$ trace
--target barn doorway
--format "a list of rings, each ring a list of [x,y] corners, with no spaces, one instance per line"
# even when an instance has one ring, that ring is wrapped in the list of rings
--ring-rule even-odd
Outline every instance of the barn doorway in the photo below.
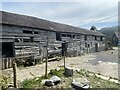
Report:
[[[98,52],[98,44],[96,42],[95,47],[95,52]]]
[[[12,42],[2,42],[2,57],[14,57],[15,56],[14,43]]]

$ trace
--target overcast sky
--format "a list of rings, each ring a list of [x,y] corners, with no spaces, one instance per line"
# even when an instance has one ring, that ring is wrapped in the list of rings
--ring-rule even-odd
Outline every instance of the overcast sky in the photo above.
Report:
[[[39,18],[45,19],[61,23],[72,25],[84,28],[88,28],[88,29],[93,25],[97,27],[99,29],[104,27],[108,27],[115,26],[118,24],[117,18],[118,20],[118,0],[99,0],[89,2],[91,1],[89,0],[85,0],[85,2],[82,0],[78,2],[36,2],[39,0],[34,0],[34,2],[14,2],[14,0],[10,2],[8,2],[8,0],[5,1],[7,2],[2,2],[2,7],[1,9],[5,11],[21,14],[38,17]],[[109,18],[107,19],[104,18]],[[98,21],[101,20],[103,21]]]

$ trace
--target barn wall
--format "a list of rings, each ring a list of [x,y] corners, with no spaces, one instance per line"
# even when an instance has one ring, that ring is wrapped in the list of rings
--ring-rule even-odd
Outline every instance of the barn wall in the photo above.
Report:
[[[82,34],[70,33],[61,32],[61,33],[50,31],[39,29],[30,28],[14,26],[3,25],[2,30],[2,40],[4,40],[4,42],[10,42],[10,41],[14,42],[15,48],[15,55],[19,57],[20,56],[34,56],[35,59],[41,58],[42,60],[45,56],[46,58],[46,46],[48,41],[48,49],[54,51],[55,47],[61,47],[61,43],[64,41],[66,41],[68,44],[68,51],[67,55],[70,56],[78,56],[87,53],[92,53],[96,52],[96,45],[97,43],[98,49],[97,51],[100,51],[105,50],[105,37],[101,42],[101,38],[100,36],[86,35]],[[59,35],[59,40],[56,40],[56,35]]]
[[[48,38],[49,45],[47,46],[51,46],[55,44],[52,42],[56,42],[56,33],[54,32],[47,31],[39,29],[27,28],[23,27],[11,26],[3,25],[2,30],[3,35],[2,35],[4,40],[4,38],[9,37],[6,39],[5,39],[5,43],[7,40],[11,40],[15,42],[15,52],[16,56],[29,55],[33,54],[34,55],[35,55],[36,57],[41,56],[38,58],[43,57],[45,56],[45,49],[44,45],[45,47],[47,40],[47,36]],[[23,33],[23,30],[27,31],[31,31],[31,33]],[[11,36],[11,39],[8,39],[10,38]]]
[[[105,41],[104,37],[101,42],[101,37],[100,36],[86,35],[81,35],[83,34],[79,35],[81,34],[77,35],[79,34],[75,34],[74,33],[75,37],[74,39],[69,37],[66,37],[69,35],[67,35],[69,33],[66,33],[66,36],[65,34],[64,32],[63,35],[64,33],[64,37],[62,37],[63,42],[64,41],[67,41],[68,43],[68,53],[71,54],[76,54],[73,56],[81,55],[87,53],[92,53],[96,52],[96,48],[95,44],[97,44],[97,51],[101,51],[105,49]],[[73,35],[72,33],[71,35]]]

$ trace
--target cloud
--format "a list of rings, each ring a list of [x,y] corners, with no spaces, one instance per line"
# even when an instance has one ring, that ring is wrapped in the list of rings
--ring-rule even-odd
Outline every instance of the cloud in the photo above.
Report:
[[[91,2],[87,0],[81,0],[81,2],[30,2],[21,2],[17,3],[13,2],[12,3],[8,2],[3,2],[3,10],[12,12],[26,15],[33,16],[34,16],[45,19],[57,22],[59,22],[71,25],[83,27],[87,27],[93,25],[97,25],[97,23],[107,23],[117,22],[117,18],[116,17],[100,22],[95,22],[100,19],[101,19],[114,15],[118,13],[117,6],[118,8],[117,0],[110,0],[112,1],[104,0],[105,1],[98,0],[96,1],[92,0],[92,2]],[[104,24],[101,24],[101,28],[102,26]],[[106,24],[107,27],[108,24]],[[88,25],[83,25],[86,24]],[[76,0],[78,1],[80,0]],[[100,24],[99,25],[100,27]]]
[[[118,2],[120,0],[2,0],[2,2]]]

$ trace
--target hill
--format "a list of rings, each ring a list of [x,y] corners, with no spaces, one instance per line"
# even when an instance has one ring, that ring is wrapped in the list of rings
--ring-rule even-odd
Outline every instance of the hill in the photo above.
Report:
[[[118,26],[114,26],[112,27],[108,27],[102,28],[98,31],[100,32],[105,35],[106,35],[107,40],[112,41],[112,37],[115,31],[116,33],[118,30]]]

